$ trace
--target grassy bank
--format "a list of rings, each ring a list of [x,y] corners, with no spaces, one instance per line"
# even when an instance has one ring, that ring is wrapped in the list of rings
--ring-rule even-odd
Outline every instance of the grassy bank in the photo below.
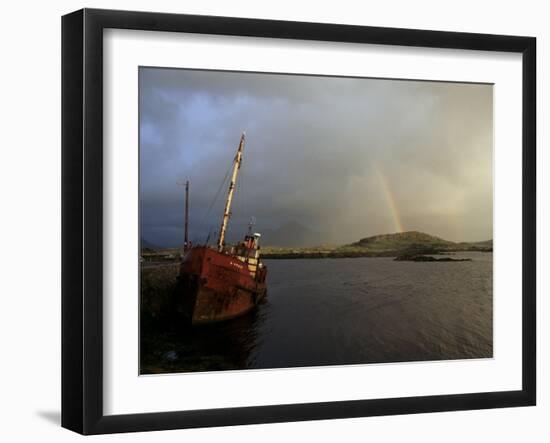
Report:
[[[168,263],[160,266],[142,266],[140,274],[140,317],[142,326],[147,327],[154,327],[168,323],[173,312],[174,292],[176,288],[177,278],[179,271],[179,263]]]

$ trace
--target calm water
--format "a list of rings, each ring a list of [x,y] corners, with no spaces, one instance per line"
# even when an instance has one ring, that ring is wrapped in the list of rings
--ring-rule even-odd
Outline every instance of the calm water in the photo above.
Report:
[[[472,262],[397,262],[390,258],[362,258],[340,259],[268,260],[268,299],[249,315],[226,323],[201,327],[177,334],[155,334],[144,341],[142,373],[168,372],[354,364],[367,363],[492,357],[492,253],[456,253],[455,258],[472,258]]]

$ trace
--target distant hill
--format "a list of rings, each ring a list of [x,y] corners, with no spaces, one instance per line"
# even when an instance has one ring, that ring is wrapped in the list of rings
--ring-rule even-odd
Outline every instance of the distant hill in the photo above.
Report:
[[[449,241],[424,233],[416,231],[409,231],[407,232],[378,235],[367,237],[344,247],[357,247],[375,251],[390,250],[401,250],[423,248],[447,248],[456,245],[454,242]]]
[[[416,231],[408,232],[378,235],[363,238],[354,243],[335,247],[330,245],[311,247],[263,247],[263,258],[279,259],[306,258],[339,258],[362,257],[396,257],[405,255],[414,257],[425,254],[445,254],[462,251],[492,252],[492,240],[471,243],[465,242],[457,243],[424,233]],[[456,260],[446,259],[442,261],[460,261]]]
[[[296,222],[292,221],[285,224],[275,229],[264,229],[260,232],[262,233],[261,244],[265,245],[283,247],[301,247],[314,245],[319,243],[319,239],[322,238],[321,234]]]
[[[399,260],[407,260],[403,257],[411,257],[416,261],[427,261],[423,255],[446,254],[463,251],[493,252],[493,240],[473,242],[454,242],[424,233],[416,231],[378,235],[363,238],[354,243],[338,246],[327,244],[319,244],[312,246],[315,232],[307,229],[297,223],[288,223],[278,230],[264,231],[262,238],[262,256],[267,259],[333,258],[374,257],[401,257]],[[164,248],[153,244],[141,238],[142,255],[146,261],[175,261],[179,257],[178,248]],[[446,258],[432,261],[460,261],[464,259],[452,259]],[[297,244],[304,244],[307,246],[294,246]],[[418,260],[419,255],[422,260]]]
[[[140,248],[143,249],[151,249],[155,250],[162,249],[161,247],[152,243],[151,243],[142,237],[140,239]]]

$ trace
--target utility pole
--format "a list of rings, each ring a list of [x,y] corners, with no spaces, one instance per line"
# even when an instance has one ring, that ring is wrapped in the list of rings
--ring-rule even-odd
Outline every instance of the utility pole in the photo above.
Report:
[[[225,236],[228,223],[231,214],[230,210],[237,178],[238,172],[240,168],[245,140],[245,134],[243,131],[234,161],[232,174],[225,205],[223,217],[218,242],[218,250],[221,252],[225,243]]]

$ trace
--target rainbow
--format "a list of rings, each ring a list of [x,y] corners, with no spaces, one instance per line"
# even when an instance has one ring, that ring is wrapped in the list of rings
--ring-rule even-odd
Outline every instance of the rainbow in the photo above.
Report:
[[[395,198],[387,179],[385,175],[381,172],[379,168],[376,168],[377,175],[382,188],[385,195],[388,206],[393,220],[395,232],[404,232],[403,226],[397,204],[396,203]]]

